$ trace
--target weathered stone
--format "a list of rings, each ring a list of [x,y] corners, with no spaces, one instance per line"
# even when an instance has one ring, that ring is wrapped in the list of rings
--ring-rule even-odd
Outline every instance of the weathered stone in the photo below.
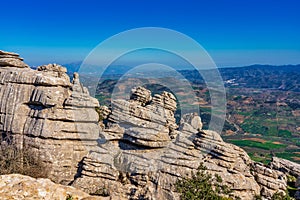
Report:
[[[16,199],[20,200],[24,199],[39,199],[50,200],[54,199],[61,200],[69,199],[86,200],[96,200],[107,199],[100,197],[92,196],[73,187],[60,185],[54,183],[48,179],[41,179],[43,178],[36,179],[26,176],[15,174],[9,175],[0,175],[0,198],[4,200],[9,199]]]
[[[11,67],[24,68],[28,68],[30,67],[21,60],[17,58],[13,58],[7,57],[5,58],[0,58],[0,67]]]
[[[18,54],[2,51],[0,49],[0,67],[8,67],[25,68],[29,68],[29,66],[28,65],[24,63],[22,58],[20,58]]]
[[[201,118],[196,114],[187,114],[183,116],[178,130],[174,129],[173,141],[170,136],[171,128],[168,122],[173,120],[172,108],[176,108],[176,105],[171,108],[164,103],[164,97],[171,97],[165,93],[162,95],[156,95],[144,106],[132,99],[128,101],[115,99],[112,103],[112,110],[108,118],[110,124],[103,131],[103,136],[107,138],[93,153],[88,155],[83,161],[82,175],[75,180],[73,185],[92,193],[97,189],[96,185],[106,185],[113,194],[124,198],[135,199],[140,195],[155,199],[179,199],[179,195],[175,191],[174,185],[178,177],[184,176],[196,171],[201,162],[206,166],[209,173],[220,175],[224,182],[232,188],[235,195],[245,199],[252,199],[256,195],[261,194],[267,198],[278,192],[284,192],[286,185],[286,178],[284,174],[253,162],[244,150],[232,144],[225,143],[217,132],[202,129]],[[95,183],[93,187],[89,187],[89,182]],[[169,115],[164,113],[170,111]]]
[[[19,54],[12,52],[8,52],[1,50],[0,51],[0,55],[7,55],[17,57],[19,57]]]
[[[199,117],[197,113],[189,113],[191,114],[186,114],[182,116],[181,123],[185,122],[189,124],[195,129],[198,131],[202,130],[202,126],[203,126],[200,116]]]
[[[154,95],[153,99],[144,106],[132,99],[130,101],[120,100],[114,100],[112,103],[112,111],[108,119],[109,120],[108,127],[102,131],[104,139],[99,148],[89,155],[83,160],[82,175],[74,181],[73,186],[81,188],[88,192],[93,193],[97,190],[99,186],[108,188],[115,196],[132,199],[137,199],[141,195],[156,199],[179,199],[179,195],[175,191],[174,185],[178,177],[184,176],[196,171],[200,163],[204,163],[209,173],[219,174],[227,185],[228,185],[234,190],[235,194],[243,199],[252,199],[255,195],[260,194],[262,190],[270,190],[268,194],[273,194],[279,188],[262,186],[256,181],[255,176],[251,171],[253,163],[247,154],[239,147],[224,142],[217,132],[206,130],[202,130],[202,125],[200,117],[195,114],[190,114],[184,115],[178,131],[174,129],[174,140],[171,140],[170,135],[171,129],[167,119],[173,120],[173,113],[169,106],[165,107],[164,98],[170,96],[165,93],[163,95]],[[281,190],[285,187],[284,183],[277,174],[272,180],[275,185],[279,185]],[[162,114],[168,111],[171,111],[170,115]],[[266,178],[266,174],[257,173]],[[263,184],[264,179],[260,179],[260,183]],[[94,183],[92,188],[89,183]],[[171,107],[176,108],[176,105]]]
[[[151,92],[143,87],[137,87],[132,90],[131,99],[127,101],[114,99],[110,108],[104,106],[100,106],[96,99],[90,97],[88,90],[80,82],[78,73],[74,74],[72,84],[64,68],[55,64],[49,64],[34,70],[28,68],[6,67],[0,68],[0,133],[10,133],[15,143],[21,148],[26,145],[39,155],[42,162],[49,164],[50,178],[55,181],[74,186],[92,194],[109,195],[111,199],[138,199],[142,197],[146,199],[179,199],[179,195],[175,189],[175,184],[178,179],[184,176],[188,176],[195,172],[201,163],[207,168],[207,172],[220,175],[226,185],[233,189],[235,195],[247,200],[259,194],[266,198],[270,198],[275,192],[284,192],[286,188],[286,174],[298,175],[299,165],[275,158],[269,167],[253,162],[244,150],[234,145],[225,143],[217,132],[202,129],[201,118],[196,114],[183,114],[179,127],[176,123],[174,113],[177,107],[175,97],[171,93],[165,92],[151,96]],[[21,61],[16,54],[12,54],[0,51],[2,58],[8,58]]]
[[[273,156],[272,160],[269,165],[270,165],[271,168],[274,169],[284,172],[286,174],[290,174],[296,177],[299,177],[300,175],[300,164],[295,163],[285,159],[274,157]]]
[[[152,97],[151,95],[151,91],[148,90],[144,88],[139,86],[140,87],[134,87],[131,91],[130,99],[134,100],[135,101],[140,102],[141,105],[144,106],[151,101]]]
[[[272,196],[276,193],[284,193],[285,195],[285,191],[287,187],[287,179],[285,175],[281,172],[276,170],[273,170],[269,168],[258,163],[254,163],[252,168],[255,179],[257,182],[261,187],[262,195],[266,197],[268,197]]]
[[[106,106],[100,106],[98,110],[98,111],[100,114],[102,118],[103,119],[107,119],[110,114],[111,114],[111,110]]]
[[[158,98],[161,103],[156,103],[151,101],[151,92],[141,87],[137,87],[132,90],[131,101],[120,100],[116,100],[112,101],[112,108],[111,113],[108,118],[109,121],[115,123],[119,124],[119,126],[124,128],[124,135],[123,140],[133,143],[137,145],[155,148],[167,146],[170,141],[171,141],[171,137],[174,138],[174,130],[178,127],[175,122],[174,111],[174,107],[176,110],[176,99],[172,94],[164,92],[155,99],[158,101]],[[175,99],[175,105],[171,108],[165,103]]]
[[[300,164],[295,163],[281,158],[273,157],[271,162],[269,164],[272,169],[278,170],[283,173],[287,175],[291,175],[298,178],[297,179],[295,185],[296,189],[297,187],[297,191],[295,194],[295,198],[296,200],[300,200]]]
[[[61,73],[61,75],[64,75],[67,71],[68,70],[64,67],[57,64],[49,64],[47,65],[43,65],[38,67],[37,69],[38,71],[53,72]]]
[[[124,138],[123,139],[138,145],[157,148],[158,147],[163,147],[167,146],[170,141],[169,133],[169,129],[165,127],[158,131],[154,129],[144,128],[132,127],[125,130]]]
[[[174,111],[176,110],[177,106],[176,99],[173,94],[172,94],[168,92],[163,92],[161,95],[157,94],[154,95],[152,100],[152,104],[157,105],[159,105],[169,110]]]
[[[99,107],[98,101],[88,95],[87,90],[83,87],[79,90],[73,91],[72,88],[78,86],[78,82],[71,84],[65,68],[59,65],[53,64],[38,67],[38,70],[33,70],[29,68],[11,67],[0,67],[0,133],[8,133],[12,138],[14,143],[20,148],[26,145],[41,157],[41,161],[48,164],[50,178],[57,182],[66,184],[72,181],[77,171],[78,164],[91,148],[97,145],[100,129],[98,125],[98,114],[95,110],[95,107]],[[5,53],[5,55],[14,56],[18,56],[15,54],[9,54]],[[4,55],[3,50],[0,54]]]
[[[3,58],[10,58],[17,59],[23,61],[23,58],[21,58],[17,56],[9,55],[4,55],[6,54],[2,55],[0,53],[0,59]]]

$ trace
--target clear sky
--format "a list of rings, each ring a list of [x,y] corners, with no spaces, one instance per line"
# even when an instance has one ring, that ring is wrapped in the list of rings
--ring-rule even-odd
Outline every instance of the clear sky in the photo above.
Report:
[[[1,1],[1,12],[0,49],[21,53],[27,63],[34,65],[44,64],[50,62],[57,62],[61,64],[83,60],[92,49],[102,41],[111,36],[127,29],[150,26],[170,28],[183,33],[195,39],[208,51],[219,67],[248,65],[257,63],[262,64],[300,64],[300,1],[296,0],[189,0],[182,1],[172,0],[125,0],[121,1],[111,0],[87,0],[83,1],[67,0],[36,1],[32,0],[17,0],[9,1]]]

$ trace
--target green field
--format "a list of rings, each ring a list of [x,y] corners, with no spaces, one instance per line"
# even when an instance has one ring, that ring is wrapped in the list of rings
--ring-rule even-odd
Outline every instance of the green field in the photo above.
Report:
[[[260,137],[261,141],[263,142],[258,141],[254,141],[249,139],[240,139],[236,138],[232,139],[227,138],[226,141],[241,147],[244,148],[252,160],[266,164],[268,164],[271,160],[273,156],[293,161],[299,163],[300,163],[300,148],[296,148],[295,146],[290,147],[287,143],[281,144],[273,142],[278,140],[274,139],[276,138],[271,139],[270,137]],[[264,142],[262,141],[265,140]]]
[[[269,141],[265,142],[261,142],[249,140],[230,140],[231,143],[241,147],[246,147],[257,148],[267,150],[271,150],[285,148],[288,146],[285,144],[274,144],[273,142]]]

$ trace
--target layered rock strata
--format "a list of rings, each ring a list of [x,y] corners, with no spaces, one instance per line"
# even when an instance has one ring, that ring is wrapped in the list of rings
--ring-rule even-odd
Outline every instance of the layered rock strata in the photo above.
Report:
[[[296,200],[300,200],[300,164],[295,163],[288,160],[275,157],[273,157],[271,163],[269,164],[270,168],[275,169],[284,173],[284,174],[292,176],[296,178],[296,181],[294,187],[297,188],[297,193],[296,191],[295,198]]]
[[[104,110],[108,113],[106,126],[102,131],[98,148],[83,159],[81,172],[81,176],[74,181],[73,186],[81,188],[85,191],[93,194],[104,188],[109,190],[113,199],[123,198],[130,199],[179,199],[179,195],[175,191],[175,183],[181,176],[187,176],[196,171],[202,162],[210,173],[220,175],[224,182],[234,190],[235,195],[243,199],[251,199],[259,193],[268,198],[277,192],[284,192],[286,187],[286,178],[284,174],[253,162],[244,150],[234,145],[225,143],[217,132],[202,129],[201,118],[196,114],[184,114],[178,127],[175,122],[174,113],[176,109],[176,98],[170,93],[165,92],[151,96],[151,92],[141,87],[133,88],[130,100],[113,100],[111,111]]]
[[[173,94],[166,92],[152,95],[150,91],[142,87],[132,88],[130,100],[114,99],[110,108],[103,106],[99,106],[98,101],[90,96],[87,90],[79,81],[79,75],[75,73],[71,83],[64,67],[54,64],[41,66],[34,70],[29,68],[17,54],[0,51],[0,131],[3,142],[14,144],[20,149],[29,148],[47,167],[51,179],[58,183],[69,184],[91,194],[104,195],[109,195],[111,199],[179,199],[179,195],[175,190],[175,182],[184,176],[189,176],[203,163],[209,173],[220,175],[224,182],[242,199],[252,199],[256,195],[260,194],[268,199],[277,192],[284,192],[286,188],[286,174],[298,175],[299,167],[280,159],[275,158],[269,167],[252,161],[244,150],[234,145],[225,143],[217,132],[202,129],[201,119],[197,113],[183,114],[179,124],[176,124],[174,113],[177,108],[176,99]]]
[[[96,141],[99,135],[98,115],[94,108],[99,106],[97,100],[89,96],[87,89],[83,87],[79,81],[78,74],[74,74],[73,82],[71,84],[70,79],[66,73],[66,68],[56,64],[51,64],[38,67],[37,70],[30,69],[17,54],[0,51],[0,132],[2,136],[2,141],[15,144],[20,148],[29,148],[34,154],[38,155],[40,160],[48,166],[49,174],[50,178],[60,183],[69,183],[73,180],[76,173],[78,164],[87,152],[86,146],[96,146]]]

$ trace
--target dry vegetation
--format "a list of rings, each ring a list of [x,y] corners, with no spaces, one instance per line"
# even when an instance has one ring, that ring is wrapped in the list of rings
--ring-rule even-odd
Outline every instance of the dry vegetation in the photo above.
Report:
[[[18,148],[9,141],[5,139],[1,141],[0,152],[0,175],[7,174],[19,174],[28,175],[35,178],[46,178],[48,175],[47,168],[43,162],[41,161],[40,157],[35,154],[31,149],[32,148],[26,147],[26,146],[21,149]]]

